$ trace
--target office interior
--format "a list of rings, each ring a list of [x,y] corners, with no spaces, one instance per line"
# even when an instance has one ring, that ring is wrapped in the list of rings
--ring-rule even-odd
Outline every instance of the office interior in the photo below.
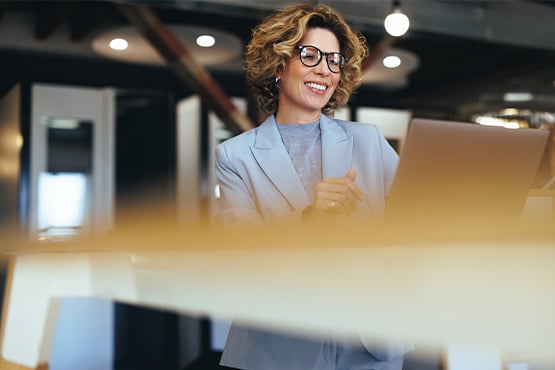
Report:
[[[255,126],[263,120],[245,83],[241,57],[252,28],[271,11],[292,2],[237,0],[175,0],[171,1],[0,1],[0,140],[0,226],[27,242],[71,243],[71,239],[111,233],[131,215],[152,209],[156,215],[172,220],[208,219],[218,203],[213,151],[218,143],[244,130],[225,115],[228,102]],[[496,1],[416,0],[323,1],[337,9],[366,37],[370,50],[361,86],[336,117],[377,124],[395,149],[401,153],[408,125],[413,117],[555,131],[555,2],[535,0]],[[49,363],[49,369],[135,370],[215,369],[230,322],[209,317],[191,317],[181,313],[107,300],[67,298],[62,303]],[[124,8],[138,6],[152,13],[162,22],[154,31],[167,30],[180,41],[182,47],[216,85],[220,100],[211,100],[215,89],[190,82],[195,71],[178,62],[171,63],[158,52],[169,39],[147,40]],[[530,211],[553,221],[555,188],[555,153],[547,147],[530,190]],[[448,367],[442,343],[419,347],[407,356],[404,370],[454,370],[474,367],[462,356]],[[555,370],[555,359],[523,355],[492,359],[492,369]],[[399,38],[387,35],[382,22],[391,9],[398,5],[411,21],[409,31]],[[111,50],[107,44],[116,36],[130,40],[128,50]],[[197,36],[214,35],[216,44],[206,48],[196,44]],[[384,66],[385,57],[398,57],[398,67]],[[2,257],[5,286],[9,257]],[[189,78],[178,73],[181,67]]]

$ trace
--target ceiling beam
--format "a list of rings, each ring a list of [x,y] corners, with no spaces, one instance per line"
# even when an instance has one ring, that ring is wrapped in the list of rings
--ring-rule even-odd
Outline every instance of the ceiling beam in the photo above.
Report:
[[[147,7],[142,5],[120,3],[116,5],[128,19],[162,56],[166,63],[186,85],[198,94],[207,105],[224,123],[229,130],[236,134],[254,127],[252,123],[244,114],[240,112],[223,90],[204,68],[195,60],[189,51],[166,25],[158,18],[156,14]]]

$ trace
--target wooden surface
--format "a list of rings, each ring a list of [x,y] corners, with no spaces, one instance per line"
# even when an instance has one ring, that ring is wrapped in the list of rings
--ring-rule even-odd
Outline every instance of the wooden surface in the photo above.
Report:
[[[151,215],[120,226],[117,232],[104,238],[57,244],[13,244],[3,252],[13,257],[13,272],[6,301],[2,355],[8,361],[30,367],[48,362],[58,298],[70,296],[90,296],[174,311],[190,315],[225,319],[238,318],[251,324],[298,334],[313,335],[330,329],[383,339],[391,336],[411,338],[417,345],[433,344],[454,348],[467,345],[498,356],[504,352],[552,356],[552,344],[555,340],[555,290],[551,287],[555,277],[555,229],[539,220],[515,227],[489,225],[482,230],[458,230],[439,225],[426,230],[412,230],[409,225],[371,227],[354,223],[300,228],[287,225],[256,231],[228,233],[200,225],[177,225]],[[449,370],[457,370],[456,364],[450,364]]]
[[[2,358],[0,358],[0,370],[48,370],[49,368],[48,364],[40,364],[36,367],[28,367],[12,363]]]

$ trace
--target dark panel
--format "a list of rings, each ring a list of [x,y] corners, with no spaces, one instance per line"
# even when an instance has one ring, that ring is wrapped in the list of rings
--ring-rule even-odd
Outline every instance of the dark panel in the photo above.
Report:
[[[173,215],[173,209],[175,202],[175,167],[176,163],[175,120],[175,103],[173,94],[164,91],[144,90],[121,90],[117,93],[116,105],[116,224],[120,215],[132,213],[136,210],[143,211],[150,206],[154,206],[158,210],[169,212],[166,216]]]
[[[115,304],[115,337],[114,360],[114,370],[177,370],[178,356],[178,318],[176,314],[123,304]]]
[[[77,127],[72,129],[49,127],[47,136],[48,144],[48,149],[47,168],[48,172],[75,172],[92,173],[93,133],[93,122],[79,122]]]

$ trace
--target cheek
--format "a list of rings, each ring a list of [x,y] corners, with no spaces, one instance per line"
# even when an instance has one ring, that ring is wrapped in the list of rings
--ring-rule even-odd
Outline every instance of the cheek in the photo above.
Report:
[[[340,80],[340,78],[339,78],[332,80],[333,86],[334,93],[337,88],[339,84]]]

